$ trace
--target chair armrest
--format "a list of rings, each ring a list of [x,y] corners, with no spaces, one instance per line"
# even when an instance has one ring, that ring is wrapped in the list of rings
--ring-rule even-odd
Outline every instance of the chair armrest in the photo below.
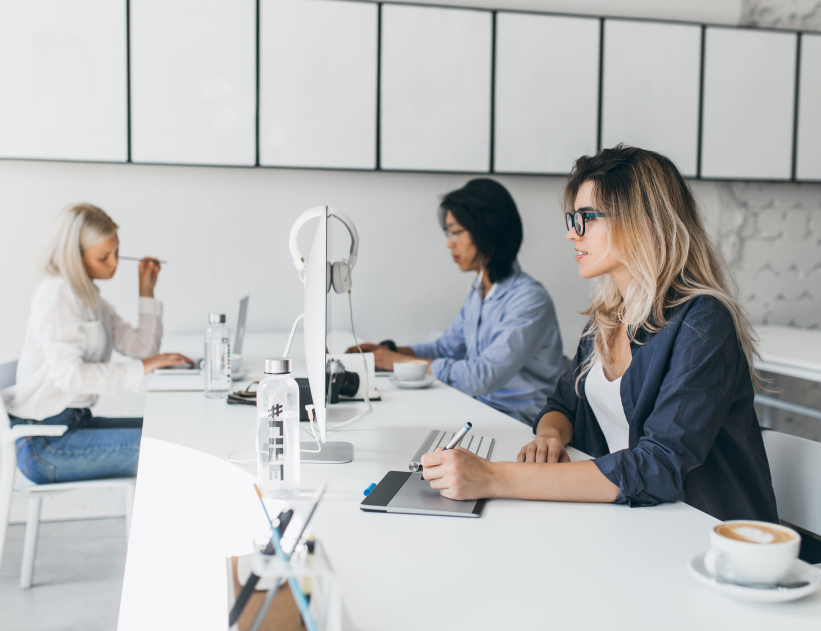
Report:
[[[14,439],[26,437],[43,436],[62,436],[67,430],[69,426],[63,425],[57,425],[21,424],[13,426],[10,431],[11,435]]]

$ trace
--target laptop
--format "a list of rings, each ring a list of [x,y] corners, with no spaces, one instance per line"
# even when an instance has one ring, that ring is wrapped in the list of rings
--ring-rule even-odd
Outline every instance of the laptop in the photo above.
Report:
[[[234,345],[231,352],[232,358],[232,379],[236,380],[248,373],[242,369],[241,360],[236,365],[233,361],[233,357],[238,355],[241,359],[246,325],[249,296],[245,296],[240,302],[240,306]],[[201,368],[202,358],[192,358],[195,364],[161,368],[154,371],[157,375],[189,375],[201,373]]]

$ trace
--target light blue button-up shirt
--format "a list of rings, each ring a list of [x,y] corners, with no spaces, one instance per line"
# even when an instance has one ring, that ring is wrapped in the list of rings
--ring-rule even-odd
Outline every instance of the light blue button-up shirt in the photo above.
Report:
[[[563,369],[562,346],[558,323],[552,300],[543,285],[522,271],[518,263],[514,263],[512,276],[494,284],[483,300],[476,281],[459,314],[440,338],[433,342],[409,346],[418,357],[433,359],[431,371],[438,379],[527,424],[531,424],[555,388]]]

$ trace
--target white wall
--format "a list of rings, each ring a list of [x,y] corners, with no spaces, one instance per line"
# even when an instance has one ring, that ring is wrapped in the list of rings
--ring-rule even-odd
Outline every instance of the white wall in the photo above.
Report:
[[[441,195],[464,184],[471,176],[451,175],[88,164],[0,161],[0,209],[3,219],[0,235],[0,280],[8,307],[0,312],[0,362],[19,355],[31,294],[36,282],[32,259],[54,214],[67,202],[88,201],[103,207],[120,226],[121,254],[139,256],[150,254],[170,261],[161,273],[156,295],[164,301],[166,332],[195,332],[205,328],[208,311],[225,311],[235,319],[238,298],[251,293],[249,331],[286,329],[301,311],[302,289],[287,249],[290,226],[300,211],[326,202],[349,214],[356,224],[361,238],[359,259],[354,272],[354,307],[358,331],[366,339],[393,337],[402,342],[425,341],[429,330],[445,328],[460,306],[472,278],[459,272],[449,256],[434,214]],[[577,314],[588,298],[586,283],[577,276],[558,204],[563,178],[499,177],[519,205],[526,235],[520,258],[525,269],[544,283],[556,302],[566,345],[577,335],[581,320]],[[103,294],[125,317],[136,317],[137,296],[136,263],[123,261],[114,280],[99,283]],[[332,222],[333,251],[340,259],[350,245],[342,225]],[[347,303],[332,292],[333,326],[347,326]],[[311,226],[303,231],[306,253]]]

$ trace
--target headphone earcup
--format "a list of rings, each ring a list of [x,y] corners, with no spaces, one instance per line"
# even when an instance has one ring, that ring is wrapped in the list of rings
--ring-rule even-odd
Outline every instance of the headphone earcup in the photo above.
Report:
[[[341,294],[346,292],[351,289],[352,283],[350,266],[344,262],[336,262],[333,264],[332,279],[332,284],[335,292]]]

